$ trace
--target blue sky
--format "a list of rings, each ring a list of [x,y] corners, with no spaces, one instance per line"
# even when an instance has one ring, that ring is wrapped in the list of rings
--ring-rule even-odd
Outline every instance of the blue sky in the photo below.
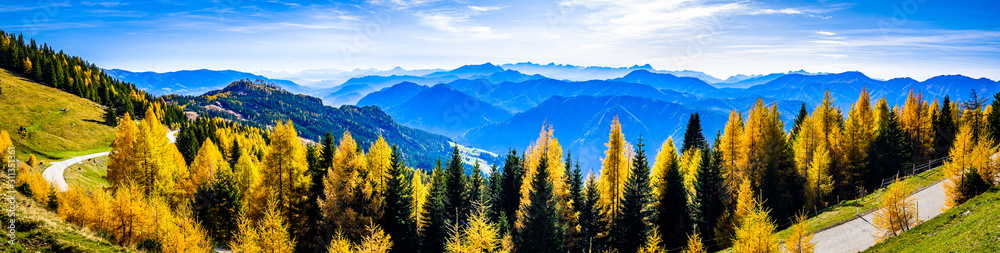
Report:
[[[234,0],[200,1],[165,0],[116,2],[95,0],[4,1],[0,2],[0,30],[24,34],[72,54],[83,57],[105,68],[160,72],[188,69],[231,69],[249,72],[371,68],[384,69],[400,66],[407,69],[452,68],[467,64],[532,62],[614,67],[648,63],[659,70],[699,70],[723,79],[733,74],[762,74],[802,69],[812,72],[836,72],[859,70],[875,78],[912,77],[921,80],[940,74],[957,74],[1000,80],[1000,20],[995,13],[1000,7],[1000,1],[891,0],[887,1],[859,1],[597,0],[464,1],[408,0],[338,1]]]

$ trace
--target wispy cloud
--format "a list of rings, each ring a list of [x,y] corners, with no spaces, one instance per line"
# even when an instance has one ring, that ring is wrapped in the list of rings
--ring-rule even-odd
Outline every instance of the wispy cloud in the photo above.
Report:
[[[114,2],[96,2],[84,1],[80,3],[87,6],[93,6],[98,5],[103,6],[106,8],[110,8],[123,5],[128,5],[128,3]]]
[[[472,18],[484,14],[487,12],[503,9],[505,7],[493,7],[467,6],[467,9],[461,10],[431,10],[419,11],[413,14],[420,20],[420,24],[434,29],[448,33],[453,38],[447,38],[448,40],[457,39],[488,39],[499,38],[507,36],[506,34],[499,34],[494,31],[492,27],[478,24]],[[417,38],[436,40],[436,38],[424,35],[422,35]]]
[[[817,31],[816,34],[827,36],[832,36],[836,35],[836,33],[825,31]]]

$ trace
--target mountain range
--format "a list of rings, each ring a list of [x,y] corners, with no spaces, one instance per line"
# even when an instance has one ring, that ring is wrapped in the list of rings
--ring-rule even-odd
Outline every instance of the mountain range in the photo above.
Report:
[[[210,91],[220,89],[235,81],[244,79],[263,80],[276,84],[286,90],[297,93],[307,93],[311,89],[286,80],[272,79],[259,75],[231,70],[209,70],[205,69],[195,70],[186,70],[160,73],[154,72],[134,72],[118,69],[104,69],[103,71],[109,75],[122,81],[133,83],[139,88],[155,96],[160,96],[169,94],[188,95],[200,95]]]
[[[465,66],[451,70],[422,70],[418,72],[396,69],[386,76],[376,75],[353,77],[334,87],[324,88],[293,85],[304,89],[303,95],[294,96],[309,103],[287,108],[281,113],[263,111],[271,117],[289,117],[304,127],[303,136],[315,136],[336,127],[316,121],[346,122],[393,121],[386,125],[374,124],[376,129],[410,129],[426,133],[411,135],[402,133],[394,139],[412,147],[422,140],[435,147],[416,148],[426,162],[440,155],[449,145],[440,143],[449,141],[495,153],[503,153],[509,148],[524,149],[536,136],[545,122],[555,127],[556,135],[567,150],[577,154],[601,156],[611,118],[618,114],[628,140],[634,143],[641,133],[648,144],[658,147],[668,137],[673,137],[679,145],[689,114],[700,112],[706,140],[714,141],[716,132],[723,127],[730,111],[746,112],[759,98],[768,104],[776,103],[786,128],[790,129],[800,106],[804,103],[810,111],[822,101],[827,90],[841,111],[849,110],[863,88],[871,92],[873,97],[885,97],[891,105],[901,105],[911,90],[922,93],[925,99],[943,98],[966,99],[973,89],[984,97],[1000,91],[999,83],[985,78],[975,79],[959,75],[939,76],[922,81],[906,78],[875,80],[859,72],[827,73],[810,73],[802,71],[764,75],[734,76],[725,80],[711,79],[692,72],[671,73],[654,69],[647,65],[619,68],[523,63],[498,65],[486,63]],[[220,100],[209,104],[204,100],[191,109],[216,114],[254,107],[228,105]],[[341,111],[362,111],[372,117],[368,119],[351,118]],[[206,93],[210,97],[225,93],[239,97],[249,94],[223,90]],[[257,112],[237,113],[249,121],[268,122],[251,119]],[[591,159],[583,164],[586,168],[598,168],[597,160]],[[293,112],[299,106],[310,108],[304,113]]]

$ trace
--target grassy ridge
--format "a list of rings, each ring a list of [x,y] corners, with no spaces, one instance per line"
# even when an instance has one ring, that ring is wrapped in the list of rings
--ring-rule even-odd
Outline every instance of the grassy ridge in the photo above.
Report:
[[[1000,188],[995,187],[989,191],[941,214],[896,237],[890,238],[870,248],[864,252],[1000,252],[1000,223],[996,222],[1000,219]]]
[[[26,159],[29,154],[34,154],[40,159],[51,160],[62,160],[73,156],[110,150],[110,144],[114,137],[114,128],[103,123],[103,110],[102,106],[89,100],[28,80],[5,69],[0,69],[0,83],[3,93],[0,97],[0,129],[6,130],[15,144],[19,158]],[[23,127],[25,132],[17,131]]]

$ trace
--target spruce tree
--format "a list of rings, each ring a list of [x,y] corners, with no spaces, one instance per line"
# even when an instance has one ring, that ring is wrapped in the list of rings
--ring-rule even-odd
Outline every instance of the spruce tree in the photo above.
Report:
[[[550,253],[562,252],[561,232],[557,224],[558,221],[556,200],[553,197],[552,183],[548,181],[548,173],[547,169],[548,161],[546,155],[542,155],[537,171],[531,182],[532,189],[529,195],[530,204],[526,210],[524,225],[518,232],[515,245],[515,252],[532,253]]]
[[[699,113],[695,112],[690,115],[683,141],[681,152],[685,152],[692,148],[701,149],[707,147],[707,143],[703,135],[701,126]]]
[[[886,119],[880,123],[877,136],[869,148],[868,155],[870,158],[868,173],[866,177],[866,189],[873,190],[880,186],[883,179],[888,178],[898,173],[905,168],[910,168],[911,160],[910,161],[911,147],[907,136],[899,122],[894,110],[887,115]]]
[[[498,198],[498,205],[501,212],[498,216],[504,216],[507,220],[507,224],[515,224],[516,213],[520,205],[520,191],[523,181],[523,170],[522,165],[523,159],[517,155],[517,150],[511,149],[508,153],[503,169],[501,179],[500,190]]]
[[[600,194],[596,177],[592,177],[587,180],[585,189],[583,195],[584,195],[582,207],[579,213],[579,223],[581,227],[580,238],[584,238],[583,247],[583,252],[603,252],[607,247],[608,226],[607,222],[607,218],[600,204]]]
[[[479,160],[477,159],[474,164],[472,173],[469,177],[468,182],[469,183],[468,187],[466,199],[469,204],[476,203],[482,204],[483,199],[484,187],[484,180],[480,166]],[[471,206],[467,206],[465,210],[469,210]]]
[[[390,235],[394,244],[391,251],[394,252],[410,252],[416,244],[416,223],[411,219],[412,201],[410,180],[406,173],[409,169],[404,165],[402,154],[398,147],[393,144],[391,158],[391,166],[388,172],[387,191],[386,191],[384,212],[380,223],[385,232]]]
[[[327,131],[322,141],[323,145],[322,157],[321,166],[324,170],[333,166],[333,158],[335,154],[337,146],[334,143],[334,139],[331,132]]]
[[[453,150],[453,154],[445,173],[446,180],[445,187],[445,210],[447,222],[452,223],[464,221],[466,210],[469,206],[466,196],[466,183],[464,169],[457,144]]]
[[[952,104],[948,95],[946,95],[942,103],[940,111],[936,115],[933,122],[933,126],[935,130],[934,143],[935,158],[946,157],[951,149],[952,143],[954,141],[956,132],[955,120],[953,117]]]
[[[661,191],[656,194],[658,198],[655,210],[656,225],[658,226],[660,235],[663,236],[663,246],[669,249],[681,247],[686,245],[686,235],[691,229],[690,219],[686,211],[686,207],[687,201],[682,178],[676,163],[672,163],[672,166],[666,170],[663,182],[667,187],[661,187]]]
[[[446,179],[445,173],[439,157],[432,175],[432,183],[425,209],[425,226],[421,234],[421,252],[429,253],[444,252],[444,241],[447,236],[447,219],[445,215],[445,189]]]
[[[221,242],[227,242],[231,240],[233,234],[237,229],[239,217],[239,213],[242,208],[241,195],[240,190],[237,188],[233,177],[228,170],[220,170],[215,173],[215,178],[204,183],[198,187],[191,205],[193,214],[201,223],[210,237]]]
[[[1000,100],[1000,91],[994,95],[993,103],[997,108],[991,109],[987,117],[986,124],[986,133],[989,138],[995,143],[1000,141],[1000,103],[996,103]]]
[[[645,236],[648,231],[646,223],[652,211],[648,206],[651,201],[650,195],[651,189],[649,185],[650,168],[645,153],[643,141],[641,135],[636,145],[635,155],[632,162],[632,170],[625,185],[624,194],[624,198],[620,208],[621,212],[618,217],[614,222],[618,225],[614,227],[612,238],[614,239],[616,248],[621,252],[636,252],[644,243]]]
[[[701,184],[700,203],[702,222],[698,228],[699,232],[703,238],[718,238],[714,231],[720,218],[725,211],[726,206],[728,202],[728,190],[722,176],[721,166],[723,162],[723,157],[721,152],[707,149],[702,153],[706,156],[702,158],[705,164],[699,171],[698,180]],[[719,148],[720,142],[716,141],[715,148]],[[709,247],[710,251],[715,248]]]
[[[797,135],[800,130],[802,122],[809,116],[808,111],[804,102],[801,105],[799,112],[794,122],[793,129],[792,127],[791,136],[793,140]]]

